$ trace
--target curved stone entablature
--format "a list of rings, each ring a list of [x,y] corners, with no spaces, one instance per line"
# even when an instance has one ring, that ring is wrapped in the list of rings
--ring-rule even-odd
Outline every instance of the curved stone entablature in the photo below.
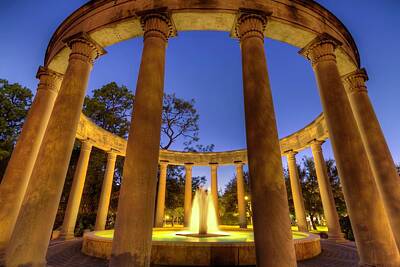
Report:
[[[330,12],[314,1],[294,0],[256,0],[250,1],[228,0],[199,1],[189,0],[117,0],[104,0],[102,1],[91,1],[83,6],[66,19],[56,31],[51,40],[46,52],[45,65],[56,72],[64,73],[68,62],[69,48],[65,46],[63,40],[72,35],[83,31],[88,33],[92,39],[104,47],[112,45],[122,41],[141,36],[143,33],[138,16],[136,12],[158,8],[167,7],[177,31],[202,30],[212,30],[229,32],[233,33],[234,27],[239,9],[252,9],[262,11],[270,15],[265,32],[266,37],[285,42],[301,49],[321,33],[327,33],[340,41],[343,45],[336,50],[337,61],[340,73],[344,75],[356,70],[359,65],[359,54],[353,38],[344,25]]]
[[[207,166],[211,163],[217,163],[220,165],[231,165],[237,162],[247,163],[247,150],[244,149],[240,150],[219,152],[185,152],[166,150],[160,150],[159,162],[167,162],[172,165],[183,165],[186,163],[191,163],[196,166]],[[105,151],[115,151],[118,155],[125,156],[126,144],[126,140],[109,132],[92,122],[89,118],[82,114],[78,126],[76,138],[82,140],[88,140],[96,147]],[[321,113],[314,121],[300,130],[280,140],[281,150],[283,154],[289,151],[300,151],[310,146],[310,142],[314,140],[318,140],[322,141],[328,138],[328,132],[324,118]]]

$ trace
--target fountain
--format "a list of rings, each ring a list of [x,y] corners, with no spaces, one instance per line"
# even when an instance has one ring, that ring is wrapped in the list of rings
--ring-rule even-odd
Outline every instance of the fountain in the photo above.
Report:
[[[212,196],[207,189],[201,188],[196,191],[192,206],[190,225],[189,229],[184,229],[176,227],[157,228],[153,229],[153,242],[151,254],[151,263],[157,265],[190,266],[222,266],[255,265],[255,250],[254,237],[252,229],[241,229],[236,226],[219,226],[217,213],[216,213]],[[114,230],[87,232],[83,238],[82,252],[88,255],[101,258],[110,258],[111,253]],[[308,233],[297,232],[293,232],[293,236],[297,259],[300,260],[311,258],[319,254],[321,250],[319,237]]]
[[[200,189],[196,190],[195,196],[193,201],[191,215],[189,231],[182,231],[175,234],[183,236],[200,237],[211,237],[226,236],[230,234],[223,232],[219,230],[217,214],[215,209],[214,202],[212,196],[209,192],[210,191],[203,188],[198,188]]]

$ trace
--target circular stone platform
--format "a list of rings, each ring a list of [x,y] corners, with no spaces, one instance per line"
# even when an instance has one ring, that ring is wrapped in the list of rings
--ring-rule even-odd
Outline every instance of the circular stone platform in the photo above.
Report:
[[[151,259],[151,264],[164,265],[207,266],[216,265],[220,266],[245,265],[256,265],[254,238],[252,230],[234,229],[230,228],[221,230],[229,234],[229,236],[207,237],[209,238],[187,237],[175,234],[183,229],[181,228],[176,229],[166,228],[158,228],[153,230],[153,241]],[[113,230],[86,233],[83,238],[82,252],[87,255],[105,259],[109,259],[111,254]],[[320,239],[317,235],[299,232],[293,232],[293,236],[297,260],[303,260],[315,257],[321,253]]]

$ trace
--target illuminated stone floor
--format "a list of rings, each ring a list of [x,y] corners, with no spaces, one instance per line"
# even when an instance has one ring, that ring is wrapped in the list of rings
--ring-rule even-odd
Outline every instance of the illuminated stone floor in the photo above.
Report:
[[[48,254],[48,266],[53,267],[107,267],[107,261],[98,259],[83,255],[80,250],[82,243],[82,239],[75,239],[75,240],[63,242],[52,241],[49,247]],[[337,266],[344,267],[357,267],[358,258],[355,246],[353,242],[350,242],[344,245],[342,244],[335,244],[323,239],[322,244],[323,251],[321,255],[313,259],[297,263],[299,267],[333,267]]]

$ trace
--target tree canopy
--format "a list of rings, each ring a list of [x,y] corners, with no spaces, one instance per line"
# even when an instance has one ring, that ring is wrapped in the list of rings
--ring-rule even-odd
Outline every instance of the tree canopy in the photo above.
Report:
[[[15,144],[20,133],[27,113],[32,103],[32,94],[31,90],[16,83],[10,83],[4,79],[0,79],[0,177],[2,177]]]

